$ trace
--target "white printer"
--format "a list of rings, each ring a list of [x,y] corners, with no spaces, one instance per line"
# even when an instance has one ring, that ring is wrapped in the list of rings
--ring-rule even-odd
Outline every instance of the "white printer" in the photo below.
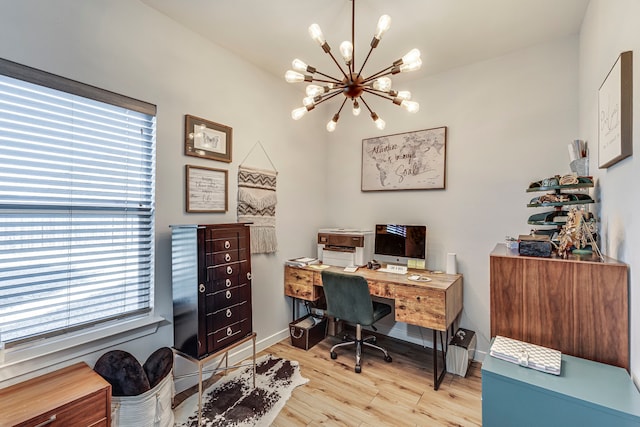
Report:
[[[317,244],[317,256],[318,260],[327,265],[346,267],[347,266],[363,266],[373,259],[374,251],[374,232],[370,230],[363,230],[336,228],[334,229],[320,229],[318,233]]]

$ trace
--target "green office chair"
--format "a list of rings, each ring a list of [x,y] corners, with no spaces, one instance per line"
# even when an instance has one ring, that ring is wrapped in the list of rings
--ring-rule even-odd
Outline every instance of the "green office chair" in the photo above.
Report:
[[[356,358],[355,373],[361,373],[361,357],[363,345],[377,349],[383,352],[385,362],[391,362],[392,358],[384,348],[375,345],[376,340],[374,336],[362,338],[362,326],[370,326],[375,330],[374,323],[391,313],[391,308],[388,304],[372,301],[367,282],[363,276],[341,274],[328,271],[322,271],[322,281],[327,304],[327,314],[337,319],[356,324],[356,335],[354,339],[336,344],[331,348],[330,353],[332,360],[337,358],[336,348],[356,344]]]

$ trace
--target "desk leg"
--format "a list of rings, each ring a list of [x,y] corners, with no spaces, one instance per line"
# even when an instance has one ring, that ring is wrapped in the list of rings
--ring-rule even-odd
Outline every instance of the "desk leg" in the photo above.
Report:
[[[442,331],[433,330],[433,360],[434,382],[434,390],[438,390],[440,385],[443,380],[446,373],[446,359],[444,343],[442,336]],[[438,375],[438,365],[437,361],[438,357],[437,350],[437,332],[439,332],[441,344],[442,352],[442,357],[443,367],[442,372]]]
[[[202,394],[203,390],[202,379],[202,363],[198,363],[199,372],[198,381],[198,427],[200,427],[202,422]]]

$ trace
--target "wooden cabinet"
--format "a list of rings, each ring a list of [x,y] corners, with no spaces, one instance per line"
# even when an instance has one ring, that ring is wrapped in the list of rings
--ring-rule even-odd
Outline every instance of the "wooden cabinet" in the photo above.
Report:
[[[217,352],[245,337],[250,336],[252,331],[250,229],[248,225],[239,223],[221,224],[172,226],[172,275],[174,326],[174,348],[181,352],[198,359]]]
[[[79,363],[59,370],[0,390],[0,427],[16,426],[23,427],[47,426],[54,427],[66,427],[111,426],[111,385],[84,363]]]
[[[490,255],[490,304],[491,336],[500,335],[559,350],[567,354],[629,369],[628,286],[628,268],[626,264],[607,258],[602,262],[591,256],[573,257],[566,259],[525,257],[507,249],[505,245],[499,244]]]

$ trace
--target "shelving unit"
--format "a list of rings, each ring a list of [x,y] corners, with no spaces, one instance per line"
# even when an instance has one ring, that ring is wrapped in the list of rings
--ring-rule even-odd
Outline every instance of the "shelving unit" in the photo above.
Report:
[[[525,192],[548,192],[545,195],[533,198],[526,206],[535,208],[542,207],[553,207],[554,210],[538,214],[531,215],[528,220],[528,224],[543,227],[555,227],[551,228],[535,229],[536,234],[546,234],[551,237],[565,225],[568,210],[564,207],[578,205],[586,205],[596,203],[588,194],[572,191],[590,188],[594,186],[592,178],[588,177],[578,177],[579,182],[574,184],[559,185],[550,185],[530,186]],[[556,177],[559,183],[560,177]]]

